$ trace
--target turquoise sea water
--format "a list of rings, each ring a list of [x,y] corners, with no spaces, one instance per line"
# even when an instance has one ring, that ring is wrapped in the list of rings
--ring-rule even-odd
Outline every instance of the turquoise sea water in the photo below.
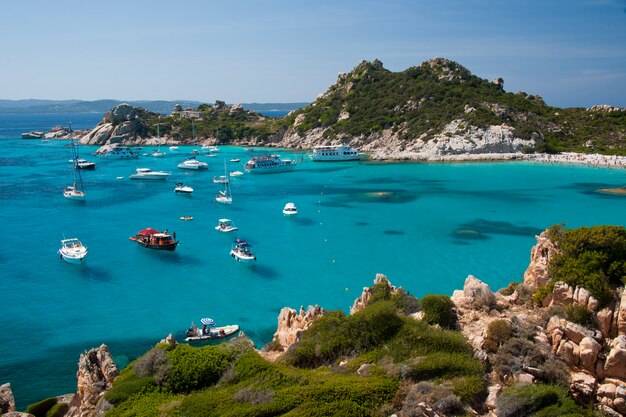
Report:
[[[83,156],[98,163],[95,172],[83,172],[88,200],[83,204],[63,199],[62,189],[71,179],[69,148],[62,142],[18,139],[21,132],[72,122],[75,128],[95,126],[101,115],[0,115],[0,174],[1,222],[6,243],[0,249],[2,301],[0,305],[0,383],[11,382],[19,407],[48,396],[75,391],[78,354],[102,343],[108,344],[118,364],[123,366],[171,332],[181,339],[190,322],[209,315],[220,324],[238,323],[259,347],[271,340],[282,306],[298,307],[316,303],[326,308],[347,310],[364,286],[370,286],[377,272],[386,274],[393,284],[402,286],[419,297],[431,292],[448,294],[462,286],[467,274],[475,275],[496,289],[522,277],[536,233],[560,221],[571,227],[599,224],[625,224],[626,198],[596,194],[595,189],[626,184],[626,170],[522,163],[393,164],[369,163],[314,163],[305,159],[293,172],[267,175],[247,175],[232,180],[233,206],[222,206],[212,200],[220,186],[212,183],[213,176],[223,174],[224,158],[240,157],[243,162],[257,153],[234,147],[223,147],[217,158],[200,157],[209,164],[209,171],[193,172],[175,168],[192,148],[180,148],[163,159],[143,157],[136,161],[105,161],[89,155],[96,147],[80,147]],[[175,253],[150,252],[127,239],[144,227],[174,230],[181,244]],[[238,264],[228,254],[234,234],[220,234],[213,229],[220,217],[232,218],[240,230],[238,236],[252,243],[258,260],[254,265]],[[85,265],[71,265],[60,260],[56,252],[63,236],[80,238],[90,251]],[[139,182],[127,180],[137,167],[168,170],[174,174],[165,182]],[[196,189],[191,197],[173,194],[174,182],[182,181]],[[300,213],[294,218],[284,217],[281,211],[286,202],[296,202]],[[282,156],[301,159],[304,154],[281,151]],[[193,222],[179,221],[182,215],[194,216]],[[242,169],[241,165],[227,162],[229,170]]]

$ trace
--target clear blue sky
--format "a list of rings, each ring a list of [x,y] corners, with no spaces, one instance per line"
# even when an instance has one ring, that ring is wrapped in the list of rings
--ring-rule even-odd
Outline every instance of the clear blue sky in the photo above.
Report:
[[[503,76],[506,91],[522,91],[543,96],[548,104],[564,107],[603,104],[626,106],[626,0],[461,0],[457,1],[407,0],[198,0],[32,1],[3,1],[0,8],[0,99],[42,98],[55,99],[185,99],[211,102],[219,98],[228,102],[282,102],[311,101],[336,80],[337,73],[349,71],[362,60],[380,59],[391,71],[400,71],[439,55],[456,61],[477,75],[490,80]]]

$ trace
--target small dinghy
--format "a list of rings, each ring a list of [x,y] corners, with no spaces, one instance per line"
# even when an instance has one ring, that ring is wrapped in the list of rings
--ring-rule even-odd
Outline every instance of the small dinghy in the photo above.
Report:
[[[185,221],[192,221],[193,219],[193,217],[191,216],[182,216],[181,215],[180,220]]]
[[[189,342],[192,341],[198,341],[214,339],[219,339],[227,337],[239,331],[239,325],[229,325],[218,327],[213,327],[217,324],[213,319],[207,318],[201,319],[202,327],[200,328],[192,322],[192,324],[186,333],[185,341]]]

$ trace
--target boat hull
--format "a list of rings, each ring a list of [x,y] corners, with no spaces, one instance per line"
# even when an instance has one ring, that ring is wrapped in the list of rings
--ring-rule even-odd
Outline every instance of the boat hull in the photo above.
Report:
[[[210,329],[209,333],[203,335],[199,334],[196,336],[187,336],[184,340],[188,342],[193,341],[197,341],[217,339],[225,338],[232,335],[240,330],[238,325],[230,325],[228,326],[218,327]],[[198,332],[201,332],[201,329],[198,329]]]
[[[58,252],[61,258],[62,259],[67,262],[73,264],[82,264],[87,256],[87,252],[81,255],[68,254],[60,250]]]
[[[231,250],[230,253],[233,259],[239,262],[246,263],[255,262],[256,260],[256,256],[252,255],[243,255],[234,250]]]
[[[136,241],[139,245],[145,248],[155,250],[171,251],[175,251],[176,248],[178,244],[178,242],[173,243],[169,244],[164,244],[160,245],[145,243],[138,241]]]

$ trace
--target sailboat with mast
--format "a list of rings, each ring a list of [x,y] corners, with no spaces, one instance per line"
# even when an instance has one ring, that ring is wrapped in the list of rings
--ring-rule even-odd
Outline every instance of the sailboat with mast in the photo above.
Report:
[[[159,144],[158,143],[158,148],[157,150],[152,152],[151,155],[151,156],[156,157],[161,157],[159,158],[165,157],[166,153],[161,151],[160,146],[160,136],[159,125],[158,123],[156,124],[157,130],[157,137]]]
[[[230,181],[225,181],[224,184],[224,190],[219,192],[215,198],[216,202],[223,204],[232,204],[232,196],[230,186]],[[224,178],[228,178],[228,175],[226,169],[226,162],[224,158]]]
[[[86,195],[83,184],[81,173],[76,162],[72,164],[73,178],[73,184],[66,186],[63,192],[64,197],[71,200],[77,200],[81,201],[85,199]],[[69,126],[70,146],[73,160],[76,161],[78,160],[78,151],[75,144],[73,138],[72,133],[71,122]]]

